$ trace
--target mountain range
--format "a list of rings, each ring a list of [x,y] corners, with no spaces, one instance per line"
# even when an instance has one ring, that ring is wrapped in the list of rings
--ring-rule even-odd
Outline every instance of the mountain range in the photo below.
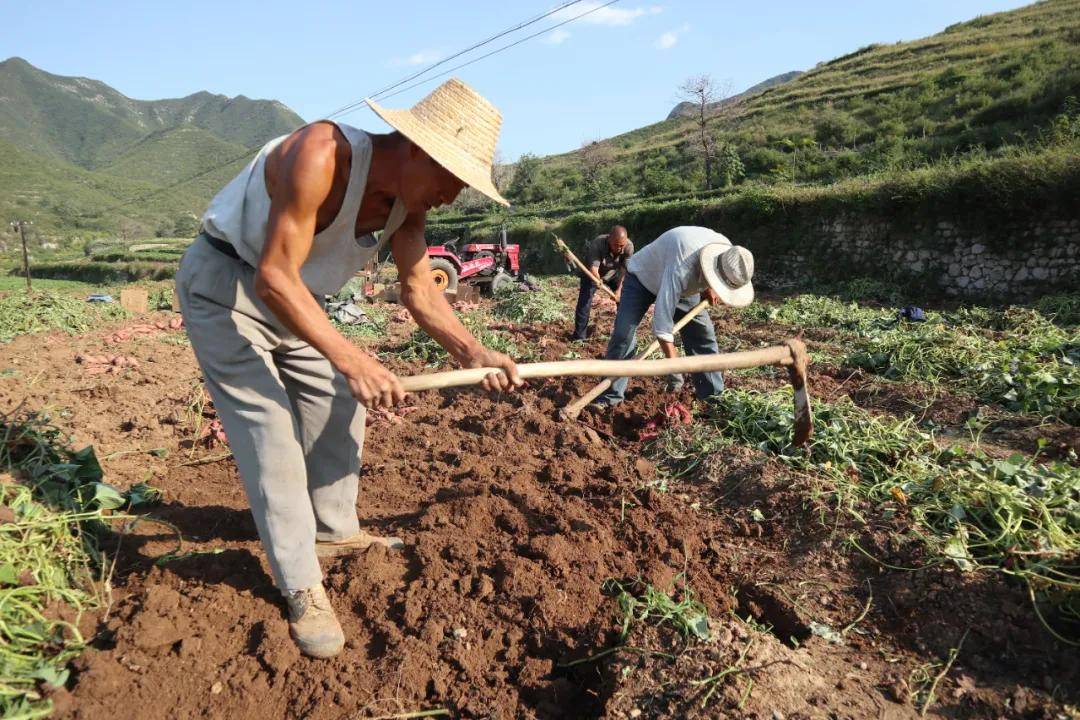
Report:
[[[698,191],[703,184],[772,183],[827,184],[848,178],[948,161],[978,153],[1002,156],[1015,147],[1047,142],[1080,126],[1080,0],[1044,0],[1015,10],[977,17],[916,41],[869,45],[801,72],[780,74],[714,106],[710,134],[725,153],[724,166],[705,173],[694,119],[687,116],[688,104],[677,105],[665,120],[589,145],[587,149],[540,158],[528,184],[515,177],[509,191],[515,204],[566,207],[627,198],[673,196]],[[198,92],[183,98],[148,101],[131,99],[98,80],[49,74],[18,57],[0,63],[0,220],[31,219],[39,235],[59,237],[152,233],[169,234],[202,212],[211,196],[239,170],[254,148],[303,124],[303,119],[280,102]]]
[[[209,196],[242,166],[250,149],[302,125],[304,120],[281,102],[200,92],[181,98],[148,101],[132,99],[95,79],[53,75],[15,56],[0,63],[0,212],[16,217],[31,216],[41,233],[80,230],[90,233],[115,230],[121,222],[135,223],[143,233],[167,226],[181,216],[200,213]],[[164,191],[170,185],[204,171],[210,171],[190,183]],[[215,167],[231,157],[237,160],[220,168]]]

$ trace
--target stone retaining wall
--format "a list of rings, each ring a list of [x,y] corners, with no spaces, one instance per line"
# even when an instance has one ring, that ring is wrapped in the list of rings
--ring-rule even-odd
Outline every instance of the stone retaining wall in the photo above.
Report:
[[[991,227],[976,221],[946,220],[908,223],[849,214],[810,223],[801,230],[790,228],[799,236],[781,247],[767,241],[768,228],[751,230],[746,243],[756,253],[760,283],[769,288],[795,288],[807,285],[807,279],[836,280],[860,276],[877,278],[965,299],[1028,300],[1051,291],[1080,290],[1080,218],[1061,212],[1033,222],[1017,221]]]

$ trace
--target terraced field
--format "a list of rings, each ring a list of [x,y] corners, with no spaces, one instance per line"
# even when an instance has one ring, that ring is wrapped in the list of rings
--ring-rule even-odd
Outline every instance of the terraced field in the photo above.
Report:
[[[137,708],[140,717],[439,717],[948,717],[1069,717],[1080,702],[1074,643],[1080,636],[1080,462],[1077,297],[1048,298],[1035,308],[936,307],[921,324],[896,321],[893,289],[861,281],[800,296],[767,298],[744,311],[714,311],[722,350],[751,349],[801,332],[811,351],[817,434],[805,450],[790,447],[790,401],[785,380],[767,368],[729,374],[721,405],[711,412],[654,381],[633,382],[626,404],[571,424],[558,420],[557,409],[588,387],[584,379],[541,382],[506,398],[458,390],[418,395],[397,411],[370,414],[357,512],[367,528],[406,539],[403,553],[375,549],[325,565],[331,599],[350,639],[343,654],[328,663],[300,657],[288,637],[280,598],[272,587],[237,475],[175,314],[93,319],[73,332],[37,327],[0,347],[0,393],[6,466],[0,537],[0,630],[9,644],[0,659],[3,711],[30,715],[52,705],[57,717],[115,717],[118,707]],[[568,342],[572,287],[551,279],[540,293],[514,293],[459,310],[485,341],[527,360],[599,356],[613,315],[609,305],[594,312],[596,334],[586,343]],[[401,375],[431,371],[447,361],[399,307],[371,305],[367,322],[346,330]],[[29,575],[9,577],[4,565],[43,541],[65,553],[35,554]]]

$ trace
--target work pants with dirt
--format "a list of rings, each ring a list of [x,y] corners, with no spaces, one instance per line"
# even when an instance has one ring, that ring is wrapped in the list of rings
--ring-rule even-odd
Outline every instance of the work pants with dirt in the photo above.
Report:
[[[655,303],[656,297],[632,273],[628,273],[623,284],[614,326],[604,358],[615,360],[633,359],[636,351],[636,332],[648,310]],[[700,312],[679,333],[685,353],[689,355],[716,354],[718,350],[713,324],[707,312]],[[719,395],[725,389],[721,371],[692,374],[696,398],[701,399]],[[603,404],[614,405],[624,401],[629,379],[624,377],[615,379],[610,388],[596,401]],[[695,294],[681,299],[677,306],[674,319],[677,323],[685,314],[700,302],[700,296]]]
[[[586,340],[588,327],[594,295],[598,289],[594,282],[582,273],[579,273],[580,285],[575,314],[575,324],[572,338],[576,340]],[[616,290],[618,283],[618,275],[616,272],[612,277],[602,281],[612,290]]]
[[[232,451],[276,585],[283,591],[301,590],[321,582],[322,575],[315,553],[315,541],[343,539],[360,531],[355,507],[365,427],[365,408],[353,398],[345,378],[317,351],[286,328],[254,293],[254,268],[214,247],[201,234],[185,253],[176,276],[177,291],[189,338]]]

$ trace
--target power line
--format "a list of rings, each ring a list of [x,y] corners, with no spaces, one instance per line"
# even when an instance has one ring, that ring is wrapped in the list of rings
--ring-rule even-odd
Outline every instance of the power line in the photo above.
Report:
[[[446,63],[492,42],[500,38],[529,26],[578,3],[584,0],[570,0],[559,5],[552,9],[500,32],[436,62],[421,70],[416,72],[357,101],[348,104],[325,116],[325,119],[330,119],[340,114],[346,113],[352,109],[363,104],[366,98],[376,99],[388,92],[425,74]]]
[[[610,0],[583,13],[514,42],[439,74],[417,82],[389,95],[385,93],[425,74],[451,60],[477,49],[511,33],[515,32],[579,3],[584,0],[569,0],[547,11],[491,36],[449,56],[367,97],[375,98],[382,95],[383,99],[395,96],[431,80],[445,75],[503,51],[583,17],[615,3],[620,0]],[[218,164],[193,175],[149,192],[142,196],[117,203],[98,212],[108,212],[147,200],[203,177],[255,154],[265,143],[244,149],[245,151]],[[364,104],[366,98],[349,104],[327,115],[323,119],[329,119],[347,114]]]
[[[418,86],[449,74],[491,56],[502,52],[536,37],[542,35],[611,5],[620,0],[610,0],[605,3],[594,7],[580,14],[520,39],[440,73],[424,79],[388,95],[383,96],[383,100],[399,95]]]
[[[144,201],[208,175],[228,166],[235,162],[246,159],[258,151],[265,143],[256,146],[248,147],[243,153],[230,158],[219,164],[177,181],[166,186],[155,189],[142,196],[117,203],[98,212],[107,212],[128,206],[133,203]]]

